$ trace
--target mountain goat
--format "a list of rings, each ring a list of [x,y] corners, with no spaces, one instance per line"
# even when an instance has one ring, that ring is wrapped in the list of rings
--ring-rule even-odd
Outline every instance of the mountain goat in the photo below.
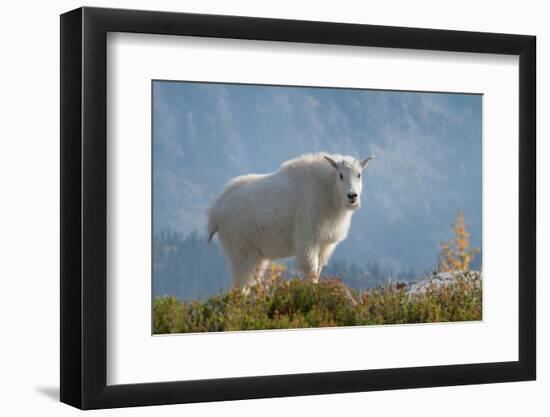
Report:
[[[322,269],[327,263],[337,244],[346,238],[353,212],[359,208],[362,189],[362,171],[375,156],[359,161],[347,156],[318,153],[304,155],[283,163],[277,172],[266,174],[252,174],[236,177],[228,183],[210,209],[208,226],[209,242],[217,232],[223,249],[230,262],[233,284],[234,288],[242,288],[253,284],[256,278],[261,278],[269,260],[295,256],[297,268],[314,282],[318,281]]]

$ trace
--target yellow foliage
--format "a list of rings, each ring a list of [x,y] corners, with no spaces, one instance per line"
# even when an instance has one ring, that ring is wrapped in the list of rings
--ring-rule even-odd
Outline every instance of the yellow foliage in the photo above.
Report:
[[[469,244],[470,233],[467,232],[462,210],[459,210],[457,217],[456,222],[453,226],[453,230],[455,234],[455,239],[448,241],[442,243],[439,258],[439,272],[464,271],[468,271],[470,263],[474,260],[475,256],[480,252],[479,248],[473,248],[469,250],[470,242]]]
[[[282,277],[282,276],[286,270],[286,265],[273,262],[270,262],[266,272],[266,275],[269,279],[274,280]]]

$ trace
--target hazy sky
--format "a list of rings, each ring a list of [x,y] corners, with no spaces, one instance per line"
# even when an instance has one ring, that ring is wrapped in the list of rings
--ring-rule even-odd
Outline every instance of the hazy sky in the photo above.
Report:
[[[472,235],[472,244],[481,247],[482,183],[482,95],[401,92],[323,88],[284,87],[155,81],[153,93],[154,233],[170,228],[188,234],[195,230],[204,235],[208,207],[227,181],[236,176],[253,172],[262,173],[275,171],[281,163],[300,154],[321,151],[349,154],[359,159],[374,153],[376,159],[369,165],[364,178],[363,206],[354,216],[348,239],[338,247],[333,259],[343,258],[361,263],[373,260],[402,269],[413,267],[417,272],[435,267],[440,242],[452,237],[451,226],[459,209],[463,210]]]

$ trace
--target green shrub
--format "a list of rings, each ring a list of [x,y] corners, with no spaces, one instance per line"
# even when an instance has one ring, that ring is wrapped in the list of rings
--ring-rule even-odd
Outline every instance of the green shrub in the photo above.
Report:
[[[457,274],[455,281],[447,285],[431,285],[423,292],[409,294],[402,283],[361,292],[345,286],[338,278],[322,279],[316,284],[300,279],[285,280],[278,276],[272,277],[263,283],[252,287],[247,295],[238,290],[232,290],[209,298],[203,301],[181,302],[174,297],[158,297],[153,300],[153,330],[155,334],[274,329],[368,325],[423,323],[461,321],[477,321],[482,319],[482,288],[479,274],[467,272]]]

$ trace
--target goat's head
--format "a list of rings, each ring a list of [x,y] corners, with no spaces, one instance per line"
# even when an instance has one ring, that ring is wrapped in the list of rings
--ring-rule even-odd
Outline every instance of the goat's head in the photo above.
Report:
[[[335,180],[338,199],[342,202],[343,206],[351,210],[355,210],[359,208],[361,204],[360,200],[363,186],[363,171],[375,156],[369,156],[368,158],[358,161],[349,157],[345,157],[340,161],[336,161],[328,156],[323,156],[327,161],[335,170]]]

